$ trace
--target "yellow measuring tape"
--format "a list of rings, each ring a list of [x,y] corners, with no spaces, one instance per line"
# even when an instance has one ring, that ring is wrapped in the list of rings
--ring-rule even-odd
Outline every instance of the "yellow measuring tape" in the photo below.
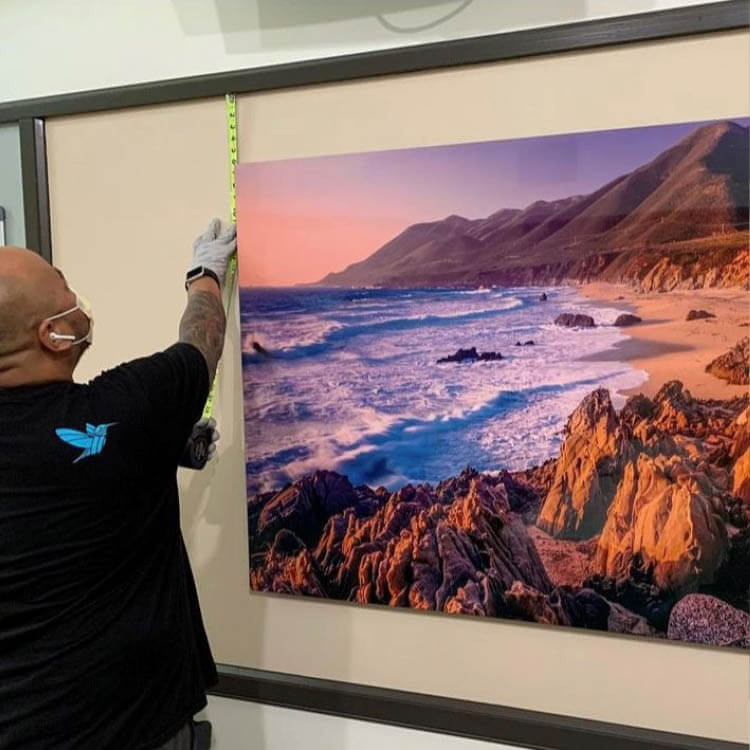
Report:
[[[238,162],[236,98],[234,94],[226,94],[226,112],[228,139],[231,213],[231,221],[236,224],[236,166]],[[235,253],[230,260],[225,281],[224,298],[225,313],[228,319],[231,310],[232,302],[234,298],[235,283],[237,274],[237,257]],[[218,384],[219,368],[217,370],[203,412],[203,418],[212,418]]]

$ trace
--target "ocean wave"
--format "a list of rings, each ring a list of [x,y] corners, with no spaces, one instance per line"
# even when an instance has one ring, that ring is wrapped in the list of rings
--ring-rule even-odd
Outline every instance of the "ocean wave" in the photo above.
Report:
[[[275,490],[287,482],[319,469],[333,470],[345,475],[355,484],[382,485],[394,490],[407,483],[436,482],[455,474],[468,464],[482,471],[517,470],[541,463],[559,448],[565,421],[584,395],[603,383],[611,387],[616,405],[625,399],[617,393],[617,388],[632,387],[643,381],[643,372],[620,368],[603,378],[594,372],[573,381],[530,386],[526,388],[496,391],[474,406],[416,417],[390,417],[368,410],[357,417],[357,423],[335,428],[327,435],[296,435],[302,441],[292,448],[285,448],[248,463],[248,476],[253,492]]]
[[[385,333],[389,333],[424,327],[442,327],[500,316],[523,305],[524,301],[516,297],[505,299],[504,304],[476,310],[418,314],[350,325],[343,325],[333,321],[319,320],[319,326],[310,334],[302,337],[296,336],[291,342],[273,347],[274,357],[286,359],[293,359],[312,356],[325,352],[332,346],[336,346],[357,337]],[[253,357],[252,340],[243,335],[243,353]]]
[[[526,468],[557,454],[565,421],[587,393],[600,385],[609,389],[617,408],[624,400],[619,391],[639,386],[646,378],[643,372],[611,359],[580,362],[580,355],[610,349],[627,335],[608,324],[612,311],[591,313],[603,325],[591,330],[571,330],[552,324],[554,319],[564,308],[580,309],[583,302],[575,290],[561,289],[546,304],[538,304],[539,289],[501,289],[471,297],[461,290],[415,291],[407,304],[403,294],[378,291],[369,302],[378,306],[378,311],[342,302],[341,292],[267,294],[254,301],[259,317],[243,321],[245,420],[248,484],[251,491],[274,490],[316,469],[338,470],[354,482],[395,488],[409,482],[435,482],[459,472],[467,463],[482,471]],[[502,352],[503,361],[438,367],[436,359],[465,346]],[[262,311],[276,311],[282,306],[295,312],[266,318]],[[253,341],[272,352],[271,360],[254,352]],[[535,346],[515,348],[515,341],[534,340]],[[298,314],[300,300],[307,313]]]
[[[254,344],[260,344],[266,351],[270,351],[276,354],[289,350],[309,348],[324,345],[330,335],[343,327],[341,323],[323,319],[312,319],[308,317],[303,319],[293,319],[285,321],[283,327],[273,331],[273,336],[268,335],[264,330],[262,325],[242,324],[242,351],[244,355],[256,356],[257,351]],[[284,340],[285,333],[290,337]],[[282,340],[285,345],[280,345]]]

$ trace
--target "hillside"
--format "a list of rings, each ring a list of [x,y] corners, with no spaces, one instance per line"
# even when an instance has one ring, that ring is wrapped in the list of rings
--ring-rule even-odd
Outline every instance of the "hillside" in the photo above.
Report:
[[[597,280],[628,282],[651,289],[741,285],[748,284],[748,176],[749,142],[748,128],[726,121],[701,127],[647,163],[589,193],[552,201],[537,201],[523,209],[501,209],[483,219],[472,220],[453,215],[442,220],[410,226],[363,261],[320,279],[319,284],[337,286],[407,286],[554,283]]]

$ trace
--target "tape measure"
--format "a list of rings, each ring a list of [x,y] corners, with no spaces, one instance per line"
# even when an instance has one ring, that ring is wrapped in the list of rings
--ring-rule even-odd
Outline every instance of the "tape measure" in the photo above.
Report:
[[[236,166],[238,162],[236,98],[234,94],[226,94],[226,113],[228,140],[231,216],[231,221],[236,224]],[[185,467],[198,470],[203,469],[208,459],[212,436],[212,430],[207,428],[195,427],[181,463]],[[230,260],[227,271],[224,288],[224,307],[227,319],[231,310],[237,273],[237,257],[236,252]],[[213,413],[218,385],[220,363],[219,363],[202,415],[204,419],[210,419]]]
[[[236,167],[238,159],[236,98],[234,94],[227,94],[226,99],[226,110],[228,142],[230,190],[231,221],[236,224]],[[237,259],[236,254],[230,259],[225,282],[225,297],[224,302],[226,315],[229,316],[231,305],[233,298],[237,267]],[[210,418],[213,412],[218,384],[218,367],[203,412],[203,418]]]

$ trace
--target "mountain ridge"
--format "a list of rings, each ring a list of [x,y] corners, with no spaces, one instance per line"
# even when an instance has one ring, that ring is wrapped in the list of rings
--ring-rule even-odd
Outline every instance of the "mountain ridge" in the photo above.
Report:
[[[368,257],[339,272],[330,273],[316,283],[329,286],[458,286],[571,283],[595,280],[625,282],[649,289],[692,288],[703,286],[747,286],[750,275],[748,268],[748,128],[731,121],[723,121],[701,126],[645,164],[611,180],[590,193],[547,201],[538,199],[524,208],[501,208],[484,218],[470,219],[454,214],[440,220],[411,225]]]

